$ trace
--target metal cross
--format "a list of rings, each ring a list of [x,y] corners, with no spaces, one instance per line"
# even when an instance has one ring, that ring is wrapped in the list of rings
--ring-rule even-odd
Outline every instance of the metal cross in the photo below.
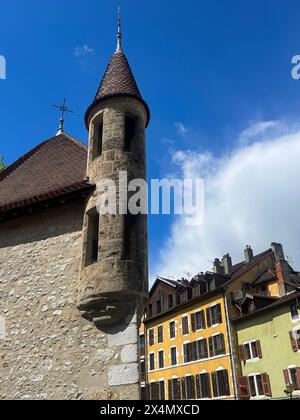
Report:
[[[61,134],[64,130],[65,114],[68,113],[74,113],[73,111],[68,109],[66,106],[66,99],[64,99],[63,104],[59,105],[54,105],[52,106],[60,110],[61,112],[60,124],[59,129],[57,134]]]

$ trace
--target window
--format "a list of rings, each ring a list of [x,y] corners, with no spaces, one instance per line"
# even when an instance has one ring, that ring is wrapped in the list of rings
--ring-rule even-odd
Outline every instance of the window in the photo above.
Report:
[[[193,343],[188,343],[183,345],[184,359],[184,363],[187,363],[192,362],[198,360],[197,349],[197,342],[191,342]]]
[[[156,313],[159,314],[163,311],[162,310],[161,300],[158,300],[156,304]]]
[[[96,210],[93,210],[91,214],[88,215],[88,240],[86,260],[86,266],[91,265],[97,262],[98,261],[99,249],[99,227],[100,221],[99,212],[98,214]]]
[[[221,370],[211,374],[212,375],[213,391],[215,399],[216,398],[221,397],[230,396],[230,391],[229,382],[228,371],[226,370]]]
[[[225,339],[223,334],[220,334],[209,338],[210,356],[211,357],[213,357],[225,354],[226,352],[225,343]]]
[[[298,305],[297,302],[295,302],[290,305],[291,316],[293,320],[297,320],[299,317],[298,309]]]
[[[169,294],[171,295],[168,295],[168,309],[171,309],[173,306],[173,294]]]
[[[132,150],[132,143],[136,133],[136,128],[137,122],[136,124],[136,119],[130,116],[126,115],[125,118],[125,139],[124,150],[127,151],[127,152]]]
[[[158,353],[159,359],[159,369],[163,369],[164,367],[164,353],[163,351],[159,351],[159,355]]]
[[[159,399],[162,401],[166,400],[165,399],[165,383],[164,381],[160,381],[159,384]]]
[[[141,361],[141,382],[145,382],[146,380],[146,374],[145,361]]]
[[[135,246],[136,242],[135,237],[136,228],[139,216],[128,213],[127,215],[124,215],[124,241],[123,250],[124,248],[123,254],[124,252],[123,259],[126,260],[135,260]]]
[[[174,339],[176,336],[176,325],[174,320],[172,323],[171,321],[169,325],[170,339]]]
[[[181,398],[180,384],[180,380],[178,379],[174,379],[170,381],[169,382],[169,399],[172,400],[180,400]]]
[[[207,339],[202,339],[198,341],[197,342],[197,346],[198,360],[200,360],[208,358],[208,350]]]
[[[197,399],[211,399],[211,394],[210,379],[210,375],[207,373],[202,373],[204,374],[197,375],[196,378],[196,385],[197,395]]]
[[[145,356],[145,335],[140,335],[140,354],[141,356]]]
[[[185,378],[186,390],[186,399],[189,400],[194,400],[196,399],[195,390],[195,379],[193,376],[189,376]]]
[[[149,355],[149,369],[150,371],[154,371],[155,369],[155,357],[153,353]]]
[[[249,376],[249,378],[250,396],[253,397],[263,396],[265,395],[264,393],[262,379],[262,375],[257,375],[253,376]]]
[[[149,345],[152,346],[153,346],[155,342],[154,341],[154,329],[150,329],[152,330],[149,330]]]
[[[262,353],[260,341],[259,340],[257,341],[253,341],[245,344],[241,346],[239,346],[239,352],[240,360],[243,361],[256,360],[254,359],[262,358]]]
[[[205,315],[204,311],[200,311],[192,315],[191,318],[192,328],[193,332],[199,331],[205,329]]]
[[[159,326],[158,329],[158,343],[163,343],[163,326]]]
[[[285,381],[287,386],[292,384],[293,385],[295,390],[300,390],[300,368],[296,368],[296,367],[294,368],[290,368],[284,371]]]
[[[158,400],[159,398],[159,384],[155,382],[151,382],[153,383],[150,383],[150,400]]]
[[[188,316],[182,318],[182,334],[184,335],[188,335],[189,333],[189,320]]]
[[[103,141],[103,120],[99,121],[101,122],[95,124],[94,126],[94,130],[93,149],[93,159],[95,159],[100,156],[102,155]]]
[[[208,327],[223,323],[222,322],[222,314],[221,305],[219,304],[207,309],[207,321]]]
[[[177,351],[176,347],[172,347],[174,348],[171,348],[170,353],[171,351],[171,366],[176,366],[177,364]]]

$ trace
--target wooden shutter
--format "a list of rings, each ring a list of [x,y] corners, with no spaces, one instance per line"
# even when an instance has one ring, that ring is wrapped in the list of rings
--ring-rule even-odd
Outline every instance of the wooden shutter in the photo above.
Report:
[[[149,384],[146,384],[145,389],[145,400],[148,401],[150,400],[150,395]]]
[[[250,398],[250,391],[248,379],[246,376],[240,376],[242,377],[238,377],[238,389],[239,397],[243,399],[246,398]]]
[[[210,308],[206,310],[207,322],[207,326],[210,327],[211,327],[212,323],[211,316],[211,310]]]
[[[195,313],[191,314],[191,318],[192,332],[196,332],[196,323],[195,314],[193,314]]]
[[[286,386],[289,386],[290,385],[290,381],[289,370],[287,369],[283,371],[285,382]]]
[[[219,397],[218,386],[217,380],[217,376],[216,372],[215,372],[211,374],[212,380],[213,390],[213,394],[215,398]]]
[[[296,368],[296,377],[297,379],[296,390],[300,390],[300,368],[298,368],[300,367]]]
[[[183,378],[181,380],[181,394],[182,398],[180,399],[185,400],[187,399],[186,392],[186,380],[187,379]]]
[[[197,342],[193,342],[192,344],[193,352],[193,357],[192,361],[196,361],[199,360],[200,356],[198,356],[198,353]]]
[[[205,315],[205,311],[203,309],[201,312],[201,318],[202,328],[205,329],[206,327]]]
[[[163,401],[165,400],[165,383],[164,381],[160,381],[159,384],[159,399]]]
[[[246,360],[245,348],[244,345],[240,345],[238,348],[239,358],[241,362],[245,362]]]
[[[183,349],[184,347],[184,363],[187,363],[189,359],[188,348],[189,348],[188,344],[184,344]]]
[[[213,337],[210,337],[209,340],[209,345],[210,357],[214,357],[215,355],[213,341]]]
[[[292,331],[288,334],[290,334],[290,337],[292,348],[294,352],[298,352],[298,345],[297,341],[295,337],[295,333],[296,332]]]
[[[208,343],[206,337],[204,340],[204,353],[203,357],[206,358],[210,357],[209,356],[208,349]]]
[[[172,401],[173,399],[173,385],[172,380],[169,380],[168,383],[168,400]]]
[[[257,342],[256,340],[256,348],[257,354],[260,359],[262,359],[262,354],[261,343],[259,339]]]
[[[174,386],[173,392],[173,396],[174,400],[179,400],[181,399],[180,386],[180,379],[175,379],[173,383],[173,388]]]
[[[201,388],[200,379],[200,375],[196,375],[195,377],[196,387],[196,397],[199,401],[201,398]]]
[[[228,372],[226,369],[224,372],[224,376],[225,390],[225,394],[226,396],[230,396],[231,393],[230,390],[229,377]]]
[[[218,304],[217,307],[217,319],[219,324],[222,324],[222,311],[221,304]]]
[[[269,377],[267,373],[263,373],[265,374],[262,374],[262,380],[263,388],[265,396],[271,397],[272,395],[271,390],[270,381]]]
[[[194,400],[196,399],[195,381],[195,377],[193,375],[191,378],[191,399]]]
[[[205,375],[207,383],[207,389],[208,393],[207,398],[211,399],[212,395],[211,384],[210,380],[210,376],[209,373],[206,373]]]
[[[220,354],[224,354],[226,353],[225,340],[224,334],[221,334],[220,337]]]

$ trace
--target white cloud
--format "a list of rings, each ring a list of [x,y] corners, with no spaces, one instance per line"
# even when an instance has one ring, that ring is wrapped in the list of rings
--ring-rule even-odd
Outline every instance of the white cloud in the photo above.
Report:
[[[162,275],[172,275],[179,278],[190,272],[196,273],[212,268],[212,261],[230,251],[235,263],[243,260],[243,250],[246,244],[251,244],[257,253],[267,249],[273,241],[283,243],[287,255],[291,257],[295,263],[296,268],[300,269],[300,130],[290,133],[290,126],[287,130],[284,122],[272,122],[253,124],[241,135],[249,137],[265,133],[259,140],[247,145],[240,146],[229,154],[220,159],[210,153],[202,153],[195,151],[172,151],[173,164],[180,170],[182,178],[205,178],[206,185],[205,210],[205,220],[203,225],[194,227],[185,226],[184,218],[177,219],[173,224],[170,237],[161,249],[153,272]],[[269,135],[269,128],[276,129],[278,135]]]
[[[175,122],[175,124],[174,124],[177,130],[177,134],[183,136],[185,136],[187,134],[188,130],[183,124],[184,123],[179,122]]]
[[[76,46],[73,53],[75,58],[79,60],[80,64],[85,65],[86,65],[86,59],[90,56],[94,55],[94,49],[90,48],[88,45],[85,45],[81,46]]]

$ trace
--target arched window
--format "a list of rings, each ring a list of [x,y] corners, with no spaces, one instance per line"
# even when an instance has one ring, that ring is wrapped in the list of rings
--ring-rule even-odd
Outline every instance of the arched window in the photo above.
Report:
[[[126,114],[125,117],[125,134],[124,151],[128,152],[132,150],[132,145],[134,138],[136,134],[137,123],[137,119],[134,117],[130,115]]]

